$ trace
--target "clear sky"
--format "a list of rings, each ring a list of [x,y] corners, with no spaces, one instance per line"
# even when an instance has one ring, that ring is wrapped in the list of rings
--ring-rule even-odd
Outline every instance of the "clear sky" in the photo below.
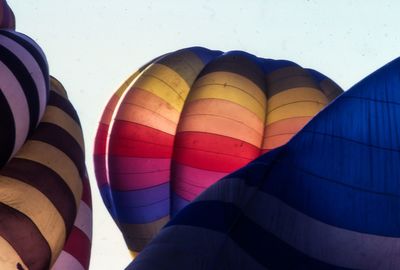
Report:
[[[222,50],[243,50],[265,58],[287,59],[322,72],[346,89],[389,61],[400,56],[400,36],[399,25],[400,1],[371,0],[337,1],[287,0],[204,0],[200,1],[186,0],[68,0],[7,0],[16,15],[17,30],[28,35],[37,41],[47,55],[51,74],[60,80],[67,90],[70,98],[79,114],[84,130],[88,169],[91,180],[94,205],[94,235],[91,264],[91,269],[99,270],[122,269],[131,261],[121,236],[102,203],[94,178],[92,156],[93,142],[98,122],[105,104],[122,81],[132,72],[146,62],[164,53],[195,45]]]

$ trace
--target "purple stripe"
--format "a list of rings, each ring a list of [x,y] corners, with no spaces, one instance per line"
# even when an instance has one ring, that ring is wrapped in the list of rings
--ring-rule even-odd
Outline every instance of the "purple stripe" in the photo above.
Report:
[[[122,192],[120,191],[112,191],[113,200],[116,210],[116,215],[119,223],[130,223],[139,224],[151,222],[169,215],[170,207],[169,182],[158,186],[146,189],[140,190]]]
[[[169,182],[164,184],[149,188],[140,190],[128,191],[117,191],[113,190],[112,192],[113,200],[117,208],[122,207],[129,207],[133,208],[140,207],[156,203],[163,200],[169,200]]]
[[[178,212],[188,204],[189,204],[190,201],[184,199],[178,195],[174,192],[172,192],[171,197],[171,218],[175,216]]]
[[[170,177],[170,159],[139,158],[109,156],[109,179],[111,187],[115,190],[123,191],[132,190],[138,190],[155,186],[168,182]]]

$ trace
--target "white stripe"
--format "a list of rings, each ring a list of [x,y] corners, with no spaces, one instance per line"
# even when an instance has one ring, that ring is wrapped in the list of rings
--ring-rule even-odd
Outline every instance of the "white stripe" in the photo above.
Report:
[[[83,201],[81,201],[80,204],[77,216],[74,223],[74,226],[80,229],[88,238],[91,242],[92,236],[92,211],[87,204]]]
[[[62,251],[60,255],[57,259],[51,270],[85,270],[85,268],[81,265],[77,259],[70,254],[64,251]]]
[[[357,269],[387,269],[394,270],[399,268],[400,262],[400,238],[387,237],[357,232],[340,228],[321,222],[306,215],[289,206],[277,198],[258,190],[254,187],[248,187],[242,179],[223,179],[203,193],[196,201],[215,199],[233,203],[243,210],[246,216],[269,232],[273,234],[288,244],[311,257],[327,263],[343,267]]]
[[[9,104],[14,118],[15,128],[15,142],[12,154],[12,156],[18,151],[25,141],[28,134],[29,128],[30,119],[27,101],[24,93],[17,79],[4,63],[0,62],[0,88],[2,91]]]
[[[43,76],[47,76],[42,73],[42,72],[38,63],[32,55],[22,46],[18,43],[11,39],[5,36],[0,35],[0,44],[3,45],[22,61],[22,62],[26,67],[34,81],[38,92],[39,102],[39,113],[37,116],[40,121],[44,113],[46,105],[46,86],[45,81]],[[34,41],[29,38],[19,35],[31,44],[36,45]],[[37,46],[34,47],[37,48]],[[36,106],[36,104],[33,105]]]

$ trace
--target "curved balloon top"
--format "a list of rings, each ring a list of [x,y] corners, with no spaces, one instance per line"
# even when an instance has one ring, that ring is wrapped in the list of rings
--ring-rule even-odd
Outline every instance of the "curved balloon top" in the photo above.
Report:
[[[285,143],[330,101],[320,86],[320,80],[316,80],[311,73],[295,63],[262,59],[243,51],[221,52],[198,47],[193,47],[166,54],[150,62],[133,74],[118,90],[107,105],[100,122],[95,142],[94,160],[98,184],[105,204],[121,230],[130,250],[134,252],[140,251],[172,216],[212,184],[229,173],[245,165],[260,155]]]
[[[81,164],[79,173],[82,183],[82,194],[74,223],[62,250],[51,270],[85,270],[89,269],[89,265],[91,252],[92,228],[92,203],[89,179],[88,178],[82,156],[79,157]],[[50,102],[56,97],[60,100],[67,100],[68,97],[65,89],[59,81],[52,76],[50,79],[50,89],[56,93],[56,95],[52,96]],[[69,109],[69,114],[74,118],[70,125],[74,126],[75,130],[71,129],[69,130],[70,134],[74,134],[83,151],[83,137],[80,128],[79,119],[76,113],[73,112],[71,106]],[[65,115],[63,121],[68,122]],[[74,147],[73,145],[70,141],[70,147]],[[66,110],[65,104],[62,109]],[[85,154],[82,151],[81,154]]]
[[[31,39],[26,35],[12,31],[6,30],[0,30],[0,87],[1,91],[0,98],[1,107],[0,122],[0,129],[2,145],[0,153],[0,167],[4,165],[16,152],[36,127],[44,112],[48,97],[49,87],[49,76],[46,58],[40,47]]]
[[[377,269],[390,270],[398,269],[400,259],[398,255],[400,239],[399,215],[400,143],[400,57],[365,78],[335,100],[324,110],[315,117],[285,145],[262,156],[241,169],[229,175],[209,188],[170,221],[127,269],[131,270],[170,269],[260,269]]]
[[[29,137],[6,164],[0,169],[0,187],[2,191],[0,195],[0,248],[1,254],[0,269],[49,269],[56,261],[68,237],[71,238],[75,230],[74,223],[87,226],[86,231],[91,235],[91,224],[82,221],[91,221],[91,210],[87,210],[76,219],[77,213],[81,211],[84,207],[80,200],[90,201],[87,194],[82,198],[83,180],[86,176],[86,170],[84,160],[84,149],[82,132],[77,114],[72,106],[66,98],[65,91],[56,88],[52,82],[52,91],[44,96],[43,101],[46,107],[43,116],[39,118],[40,112],[40,107],[36,107],[32,118],[37,117],[40,122],[38,126],[34,125]],[[30,80],[24,72],[24,61],[16,61],[14,56],[12,68],[18,70],[16,77],[10,77],[9,80],[18,80],[20,76],[25,76],[22,84]],[[30,97],[28,101],[33,102],[35,95],[30,95],[25,91],[36,91],[34,82],[40,81],[44,74],[33,69],[32,76],[37,72],[42,76],[31,80],[30,88],[24,90],[15,88]],[[29,102],[19,104],[18,109],[29,106]],[[21,114],[16,114],[13,120],[20,121]],[[31,104],[38,106],[40,99],[36,93],[36,103]],[[6,65],[0,74],[6,74]],[[81,243],[79,251],[82,255],[83,248]],[[29,55],[19,47],[19,51]],[[30,67],[38,67],[31,62]],[[70,267],[67,269],[83,269]]]
[[[14,14],[12,10],[9,6],[6,0],[0,0],[0,29],[10,29],[15,30],[16,23]]]

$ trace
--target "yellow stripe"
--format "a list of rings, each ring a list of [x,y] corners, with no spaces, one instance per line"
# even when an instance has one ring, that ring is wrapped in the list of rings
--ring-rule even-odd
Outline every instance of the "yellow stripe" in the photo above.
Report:
[[[119,97],[121,97],[126,90],[129,89],[130,89],[131,86],[130,86],[133,81],[138,77],[138,75],[142,73],[142,71],[141,70],[137,70],[126,79],[119,87],[114,94],[115,95]]]
[[[235,73],[228,72],[224,72],[213,72],[199,78],[196,82],[194,88],[212,84],[217,84],[223,86],[228,85],[237,88],[241,89],[258,102],[259,102],[262,108],[265,108],[266,104],[266,97],[262,89],[261,89],[253,82],[245,77]]]
[[[24,269],[28,269],[28,268],[24,263],[18,254],[9,243],[9,242],[2,237],[0,235],[0,251],[1,249],[0,256],[0,269],[16,269],[16,265],[19,263]]]
[[[51,90],[57,93],[67,99],[68,98],[67,93],[65,89],[61,83],[55,78],[51,76],[50,77],[50,90]]]
[[[66,237],[66,228],[62,217],[48,198],[41,192],[29,185],[15,179],[3,176],[0,176],[0,183],[1,188],[0,201],[1,202],[15,209],[24,214],[32,220],[48,243],[52,252],[52,257],[51,262],[53,263],[61,251]]]
[[[180,112],[182,110],[184,102],[186,98],[189,91],[189,86],[186,82],[180,75],[170,68],[166,66],[159,64],[154,64],[148,67],[135,82],[132,87],[143,89],[161,98],[167,102],[171,106]]]
[[[132,259],[135,259],[139,253],[140,252],[132,251],[134,250],[129,250],[130,256],[131,254]]]
[[[51,123],[56,125],[60,127],[70,134],[76,141],[80,146],[83,152],[84,150],[84,141],[81,127],[79,126],[77,122],[69,116],[69,115],[59,108],[54,106],[47,106],[46,111],[43,118],[42,118],[41,122]]]
[[[82,191],[82,184],[80,176],[78,170],[71,159],[64,153],[58,149],[46,143],[40,141],[28,140],[21,149],[14,157],[21,158],[31,160],[39,163],[51,169],[57,173],[65,182],[74,194],[77,209],[79,209],[79,205],[81,197]]]
[[[294,117],[315,116],[318,112],[324,108],[325,104],[321,104],[313,101],[312,102],[308,101],[302,101],[290,104],[278,108],[268,115],[266,121],[266,125],[270,124],[283,119],[293,118]]]
[[[326,97],[320,90],[312,88],[306,87],[301,87],[297,88],[294,88],[280,92],[270,98],[267,103],[267,111],[268,113],[274,110],[279,107],[292,103],[302,101],[313,101],[325,105],[329,102]]]
[[[232,102],[238,104],[252,112],[262,121],[265,117],[265,97],[261,100],[256,99],[246,91],[242,89],[227,85],[205,85],[199,87],[195,84],[192,91],[191,91],[187,102],[193,101],[195,100],[209,98],[213,98],[231,101]]]

